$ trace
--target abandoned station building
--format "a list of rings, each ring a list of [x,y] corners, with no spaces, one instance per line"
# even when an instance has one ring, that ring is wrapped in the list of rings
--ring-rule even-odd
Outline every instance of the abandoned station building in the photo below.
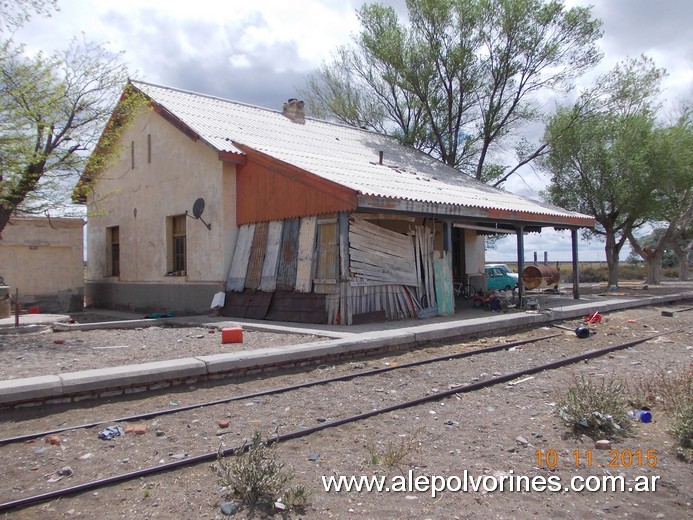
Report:
[[[520,253],[523,233],[549,227],[572,230],[575,252],[577,229],[594,226],[594,218],[542,203],[485,185],[434,159],[382,134],[305,117],[302,101],[290,100],[280,112],[186,91],[134,81],[125,88],[144,95],[148,103],[127,126],[119,129],[120,157],[97,175],[83,176],[77,188],[88,208],[87,240],[88,272],[85,287],[87,301],[98,307],[147,311],[168,310],[178,314],[208,312],[215,294],[225,291],[224,316],[347,325],[374,318],[393,319],[421,316],[421,310],[434,309],[434,314],[454,313],[453,280],[468,280],[481,288],[485,262],[484,233],[517,232]],[[113,121],[103,134],[115,131]]]

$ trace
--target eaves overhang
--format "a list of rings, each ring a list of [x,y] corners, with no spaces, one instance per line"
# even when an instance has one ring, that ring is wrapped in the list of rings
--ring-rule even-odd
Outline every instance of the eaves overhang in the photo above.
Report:
[[[362,211],[371,211],[401,213],[418,215],[433,216],[444,218],[460,218],[471,219],[482,222],[501,222],[516,225],[527,225],[545,227],[594,228],[595,219],[585,215],[567,212],[563,214],[546,214],[490,208],[476,207],[461,205],[385,197],[381,197],[370,195],[358,195],[358,209]]]

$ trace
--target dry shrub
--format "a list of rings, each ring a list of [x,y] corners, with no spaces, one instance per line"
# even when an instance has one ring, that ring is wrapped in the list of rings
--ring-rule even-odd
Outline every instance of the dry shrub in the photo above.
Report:
[[[286,488],[293,478],[292,472],[284,469],[284,464],[280,462],[276,450],[276,443],[262,439],[261,432],[255,430],[251,443],[244,442],[243,446],[235,450],[235,455],[230,457],[224,457],[220,449],[217,462],[213,467],[213,471],[218,475],[220,484],[228,489],[229,493],[228,498],[236,499],[244,506],[254,509],[261,509],[267,511],[273,511],[275,502],[279,500],[283,502],[289,510],[300,512],[307,505],[309,492],[302,486]]]
[[[387,468],[400,468],[407,458],[419,451],[420,444],[418,437],[422,430],[421,428],[410,435],[401,437],[399,441],[394,442],[389,439],[384,446],[371,442],[366,444],[365,448],[369,455],[367,463],[371,465],[381,465]]]
[[[629,433],[632,425],[628,413],[628,404],[625,396],[625,386],[622,382],[613,380],[608,381],[603,379],[598,382],[588,379],[583,376],[564,392],[557,401],[557,408],[559,415],[566,425],[576,434],[584,434],[596,439],[607,439],[625,436]]]
[[[640,380],[633,384],[632,392],[634,406],[640,408],[644,405],[659,408],[671,416],[669,431],[677,442],[677,446],[684,458],[689,460],[693,458],[693,364],[689,364],[687,367],[670,370],[662,369],[652,378]]]

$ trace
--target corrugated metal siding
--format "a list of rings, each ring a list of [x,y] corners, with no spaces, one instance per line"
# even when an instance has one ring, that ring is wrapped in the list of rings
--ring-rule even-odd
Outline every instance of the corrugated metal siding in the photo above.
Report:
[[[232,264],[227,281],[227,290],[232,291],[242,291],[244,287],[245,283],[249,260],[254,236],[255,224],[241,226],[239,232]]]
[[[315,283],[321,283],[332,284],[337,283],[338,275],[338,229],[336,219],[324,219],[318,220],[317,237],[317,262],[315,276]]]
[[[268,230],[268,223],[260,223],[256,225],[253,239],[245,282],[245,287],[254,290],[258,289],[260,285],[262,277],[262,272],[267,244]]]
[[[384,285],[388,284],[417,286],[418,282],[414,247],[410,236],[394,232],[360,219],[352,219],[349,228],[349,249],[351,273],[354,281],[361,285]]]
[[[336,184],[249,150],[247,165],[237,166],[237,220],[238,224],[278,220],[314,215],[331,214],[342,211],[353,211],[357,205],[357,194],[353,190]]]
[[[312,285],[315,254],[315,247],[317,227],[317,217],[305,217],[300,219],[300,225],[298,245],[298,252],[296,282],[295,289],[299,292],[312,292]]]
[[[300,227],[300,219],[291,219],[284,222],[282,237],[279,256],[279,263],[277,277],[276,290],[292,291],[296,283],[298,256],[298,250]]]
[[[267,248],[266,249],[261,281],[260,290],[268,292],[272,292],[276,289],[277,272],[282,234],[283,221],[271,221],[268,226]]]

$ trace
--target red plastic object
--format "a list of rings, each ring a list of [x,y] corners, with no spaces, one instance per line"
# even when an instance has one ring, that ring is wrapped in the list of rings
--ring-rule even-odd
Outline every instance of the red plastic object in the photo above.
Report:
[[[40,310],[38,306],[30,306],[29,309],[29,314],[39,314],[40,312]]]
[[[238,327],[231,328],[222,328],[222,344],[231,343],[243,343],[243,332],[242,328]]]
[[[602,319],[602,315],[597,312],[596,312],[584,318],[585,323],[590,324],[601,323]]]

